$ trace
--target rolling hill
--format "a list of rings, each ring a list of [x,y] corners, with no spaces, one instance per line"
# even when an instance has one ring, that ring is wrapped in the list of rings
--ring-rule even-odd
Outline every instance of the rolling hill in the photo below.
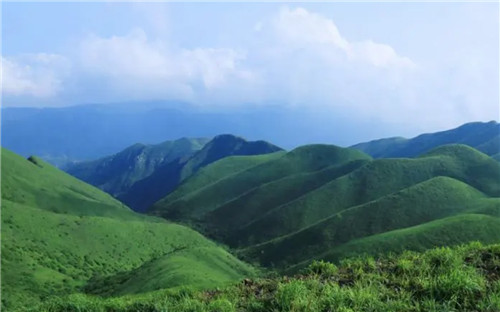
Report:
[[[192,175],[205,166],[218,160],[229,156],[242,155],[253,155],[268,154],[281,151],[283,149],[264,141],[246,141],[245,139],[231,135],[218,135],[205,145],[201,150],[186,158],[179,158],[173,161],[160,166],[149,176],[134,183],[127,192],[117,197],[123,202],[136,211],[144,211],[150,206],[158,200],[164,197],[174,190],[181,182]]]
[[[310,173],[323,170],[330,166],[345,165],[353,161],[360,165],[362,160],[371,160],[369,156],[357,151],[326,145],[311,145],[301,147],[287,153],[276,159],[271,160],[232,175],[227,176],[198,190],[189,193],[179,194],[184,188],[192,189],[190,179],[175,192],[155,204],[149,211],[153,214],[181,221],[188,221],[181,216],[186,215],[189,220],[194,216],[203,215],[253,189],[270,182],[297,174]],[[229,163],[235,161],[232,159],[223,159],[219,163]]]
[[[198,138],[192,139],[182,138],[174,141],[168,141],[154,145],[135,144],[116,154],[93,161],[72,163],[65,166],[64,170],[68,173],[116,197],[126,193],[134,183],[147,177],[160,167],[180,158],[181,159],[189,157],[202,148],[210,139]]]
[[[447,144],[464,144],[472,147],[490,156],[498,155],[500,152],[500,124],[494,120],[489,122],[475,122],[465,124],[457,128],[445,131],[420,135],[414,138],[408,139],[400,137],[381,139],[376,140],[351,146],[351,148],[358,149],[376,158],[403,157],[414,157],[424,153],[436,147]]]
[[[255,261],[263,265],[282,269],[308,260],[321,258],[326,253],[336,254],[335,259],[341,258],[342,252],[351,255],[348,248],[342,246],[387,233],[396,232],[393,246],[384,245],[388,250],[401,251],[405,241],[397,238],[397,231],[415,228],[414,243],[409,246],[419,250],[436,246],[440,240],[455,244],[476,239],[494,243],[500,238],[494,234],[500,208],[500,164],[490,157],[466,145],[446,145],[436,148],[417,158],[379,159],[375,160],[356,150],[324,145],[312,145],[298,148],[279,157],[243,170],[227,173],[203,185],[197,182],[196,175],[186,181],[175,191],[152,206],[149,213],[188,224],[208,235],[239,250],[239,254],[250,261]],[[443,237],[432,240],[424,239],[436,228],[431,226],[432,222],[442,222],[443,228],[458,229],[460,224],[473,223],[469,232],[455,235],[451,232],[442,232]],[[234,160],[227,158],[212,165],[229,167]],[[478,217],[489,221],[478,227]],[[369,245],[364,245],[364,252],[369,252]],[[211,171],[210,165],[203,170]],[[463,215],[463,219],[452,218]],[[481,211],[472,209],[482,207]]]
[[[184,286],[203,288],[226,283],[255,274],[255,269],[238,260],[223,249],[191,229],[156,218],[137,214],[107,194],[57,169],[35,157],[26,159],[2,148],[2,260],[2,310],[11,311],[30,307],[52,296],[81,292],[106,295],[109,288],[120,294],[131,294],[160,289]]]

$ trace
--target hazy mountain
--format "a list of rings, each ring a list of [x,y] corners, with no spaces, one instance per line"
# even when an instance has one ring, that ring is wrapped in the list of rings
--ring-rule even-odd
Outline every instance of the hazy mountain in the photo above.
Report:
[[[155,145],[135,144],[114,155],[105,157],[94,161],[71,163],[65,166],[64,170],[70,174],[86,182],[95,186],[116,197],[126,192],[134,183],[147,177],[160,167],[177,159],[189,157],[202,148],[210,139],[201,138],[193,139],[183,138],[173,141],[168,141]]]
[[[473,147],[482,152],[488,155],[497,157],[500,152],[500,124],[495,121],[491,121],[486,123],[480,122],[467,123],[457,128],[445,131],[433,133],[423,134],[411,139],[406,139],[400,137],[381,139],[354,145],[352,147],[360,150],[376,158],[399,157],[414,157],[426,152],[436,147],[446,144],[464,144]]]
[[[240,106],[215,108],[191,105],[187,103],[159,101],[155,102],[139,102],[83,105],[55,108],[2,108],[2,145],[23,156],[36,155],[54,164],[61,166],[72,161],[91,160],[114,154],[138,142],[146,144],[154,144],[183,137],[213,137],[222,133],[236,133],[250,140],[263,139],[286,148],[293,148],[301,145],[315,143],[334,143],[340,145],[349,145],[373,136],[381,137],[392,132],[375,121],[359,120],[363,127],[353,122],[352,115],[347,118],[341,115],[323,114],[314,109],[305,110],[300,107],[291,107],[284,111],[281,105],[268,104],[261,106]],[[372,129],[369,134],[365,133],[368,128]]]
[[[117,198],[122,201],[137,211],[143,211],[155,202],[168,194],[176,188],[182,181],[195,173],[201,168],[209,164],[225,157],[237,155],[256,155],[274,153],[283,149],[264,141],[246,141],[245,139],[231,135],[218,135],[209,142],[199,151],[194,154],[190,157],[183,159],[178,159],[157,168],[152,174],[145,178],[134,183],[127,192]]]

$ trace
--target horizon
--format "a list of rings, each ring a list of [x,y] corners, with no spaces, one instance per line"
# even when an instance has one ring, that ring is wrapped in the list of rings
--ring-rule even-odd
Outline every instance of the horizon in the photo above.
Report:
[[[159,101],[178,102],[180,109],[196,109],[206,112],[240,112],[258,111],[264,114],[280,113],[298,118],[309,116],[304,128],[312,133],[328,131],[330,125],[336,125],[332,131],[345,137],[322,137],[321,142],[354,142],[370,139],[358,132],[371,133],[371,139],[390,136],[409,137],[453,128],[472,121],[500,120],[499,95],[498,3],[205,3],[197,5],[186,3],[22,3],[5,2],[2,7],[3,50],[2,55],[2,107],[66,107],[97,104],[114,105]],[[258,123],[258,118],[246,122]],[[348,124],[357,124],[359,130]]]
[[[211,139],[219,135],[231,135],[242,138],[248,141],[264,141],[275,144],[286,150],[291,150],[304,145],[315,144],[321,144],[336,145],[342,147],[350,147],[358,144],[387,139],[397,138],[412,139],[421,135],[430,134],[438,132],[443,132],[455,129],[468,124],[481,123],[500,123],[500,118],[497,120],[493,119],[489,120],[472,120],[449,127],[440,129],[430,132],[418,132],[413,135],[405,136],[394,133],[394,134],[382,137],[377,136],[364,140],[346,144],[336,144],[335,142],[319,141],[313,141],[308,143],[295,145],[285,145],[283,146],[265,137],[250,138],[246,135],[235,132],[220,132],[214,135],[200,136],[180,136],[163,140],[151,142],[137,142],[130,144],[130,146],[135,144],[154,145],[160,144],[169,141],[173,141],[182,139],[203,138]],[[124,103],[95,103],[93,104],[88,103],[84,104],[78,104],[61,107],[38,107],[34,106],[16,107],[1,107],[2,110],[20,109],[64,109],[80,107],[91,108],[98,106],[102,106],[113,109],[115,105],[117,106]],[[157,109],[163,109],[167,110],[172,109],[192,111],[201,108],[195,105],[178,107],[174,105],[169,107],[170,103],[163,103],[160,101],[154,101],[152,102],[163,105],[167,105],[164,107],[153,106]],[[133,103],[126,103],[130,105],[137,105]],[[196,112],[204,112],[202,109]]]

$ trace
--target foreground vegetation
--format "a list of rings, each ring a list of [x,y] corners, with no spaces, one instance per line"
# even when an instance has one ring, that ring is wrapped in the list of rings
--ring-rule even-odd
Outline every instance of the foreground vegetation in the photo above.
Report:
[[[500,244],[484,246],[478,243],[473,243],[459,247],[433,249],[423,253],[405,252],[397,256],[391,255],[378,259],[371,257],[359,257],[342,261],[338,267],[333,264],[325,262],[314,262],[300,274],[293,277],[278,277],[253,280],[247,279],[240,283],[227,288],[202,291],[184,289],[154,292],[148,294],[113,298],[102,298],[83,295],[74,295],[64,298],[55,298],[31,310],[52,312],[63,311],[209,311],[215,312],[236,311],[385,311],[500,311]]]

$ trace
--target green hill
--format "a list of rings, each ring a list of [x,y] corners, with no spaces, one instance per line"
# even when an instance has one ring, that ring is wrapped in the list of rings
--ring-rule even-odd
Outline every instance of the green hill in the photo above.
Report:
[[[271,160],[226,177],[204,187],[186,194],[176,194],[174,201],[168,196],[151,207],[149,213],[175,220],[188,221],[193,217],[198,218],[209,212],[216,210],[220,206],[233,200],[255,188],[274,181],[297,174],[310,173],[324,169],[330,166],[343,165],[355,160],[370,160],[369,156],[355,150],[326,145],[308,145],[296,149],[276,159]],[[228,158],[228,162],[233,161]],[[186,181],[187,185],[191,181]]]
[[[450,248],[439,248],[420,253],[407,251],[397,256],[385,256],[380,258],[364,257],[343,260],[338,266],[327,262],[315,262],[296,275],[252,280],[247,279],[238,284],[223,288],[201,292],[183,289],[179,291],[164,291],[138,295],[104,299],[96,297],[77,295],[51,300],[40,306],[34,307],[34,311],[94,311],[98,312],[111,311],[119,312],[132,311],[169,311],[174,312],[195,311],[204,312],[225,311],[229,312],[242,311],[356,311],[389,312],[412,311],[418,312],[431,311],[500,311],[500,282],[498,268],[500,261],[500,245],[484,246],[476,242],[467,245]]]
[[[158,168],[179,158],[184,158],[190,156],[201,149],[209,140],[205,138],[184,138],[173,141],[168,141],[155,145],[135,144],[114,155],[92,161],[69,164],[65,167],[65,171],[74,176],[90,184],[95,186],[116,197],[124,193],[136,182],[145,178],[150,175]]]
[[[490,156],[500,153],[500,124],[494,121],[488,122],[478,122],[468,123],[454,129],[433,133],[423,134],[411,139],[400,138],[402,137],[382,139],[357,144],[351,147],[362,151],[376,158],[401,157],[414,157],[424,153],[436,147],[448,144],[464,144],[472,147]]]
[[[25,159],[6,149],[2,149],[1,193],[2,199],[26,206],[34,207],[58,213],[85,215],[108,216],[138,219],[137,215],[132,213],[129,208],[109,195],[92,186],[85,183],[65,173],[36,157]]]
[[[206,167],[202,168],[195,174],[184,182],[179,185],[176,189],[165,198],[166,203],[167,202],[173,201],[197,190],[202,188],[230,175],[245,171],[245,170],[260,164],[277,158],[283,156],[284,151],[267,154],[247,156],[229,156],[219,160]]]
[[[188,178],[178,190],[155,204],[150,212],[155,215],[187,223],[211,237],[240,250],[242,256],[266,266],[277,266],[282,269],[307,260],[319,258],[323,253],[353,241],[379,234],[412,227],[468,212],[474,207],[493,217],[499,202],[495,197],[500,197],[500,164],[486,155],[466,145],[450,145],[439,147],[418,158],[383,159],[373,160],[356,150],[324,145],[313,145],[299,148],[280,157],[224,176],[204,185]],[[466,241],[476,238],[487,242],[496,241],[499,237],[491,236],[489,240],[475,231]],[[231,163],[232,159],[223,159],[218,164]],[[387,250],[400,250],[397,244]],[[212,171],[211,165],[203,170]],[[423,244],[428,248],[436,244]],[[487,227],[484,233],[492,233]]]
[[[255,155],[268,154],[281,151],[282,149],[269,143],[262,141],[246,141],[245,139],[231,135],[219,135],[214,138],[201,149],[190,157],[185,159],[178,159],[159,167],[149,176],[137,182],[124,194],[118,197],[123,202],[136,211],[144,211],[154,203],[167,195],[171,192],[183,181],[194,174],[203,167],[225,157],[240,155]]]
[[[473,206],[475,202],[484,197],[482,193],[462,182],[446,177],[437,177],[415,185],[400,191],[366,203],[343,210],[331,216],[300,231],[245,250],[245,254],[253,258],[258,258],[261,263],[268,266],[272,264],[277,265],[300,263],[305,260],[319,258],[325,251],[353,240],[399,229],[407,228],[466,212]],[[440,240],[444,242],[455,234],[450,232],[442,237],[436,237],[436,242]],[[491,239],[500,239],[500,234]],[[386,249],[391,252],[395,247]],[[492,230],[485,227],[485,231]]]
[[[2,148],[2,267],[2,309],[8,311],[30,306],[48,297],[80,292],[107,294],[108,287],[124,294],[189,285],[196,287],[212,287],[255,274],[254,270],[193,230],[152,217],[137,214],[107,194],[33,157],[28,160]],[[136,279],[123,284],[121,277],[131,275]],[[120,285],[112,284],[120,281]]]

